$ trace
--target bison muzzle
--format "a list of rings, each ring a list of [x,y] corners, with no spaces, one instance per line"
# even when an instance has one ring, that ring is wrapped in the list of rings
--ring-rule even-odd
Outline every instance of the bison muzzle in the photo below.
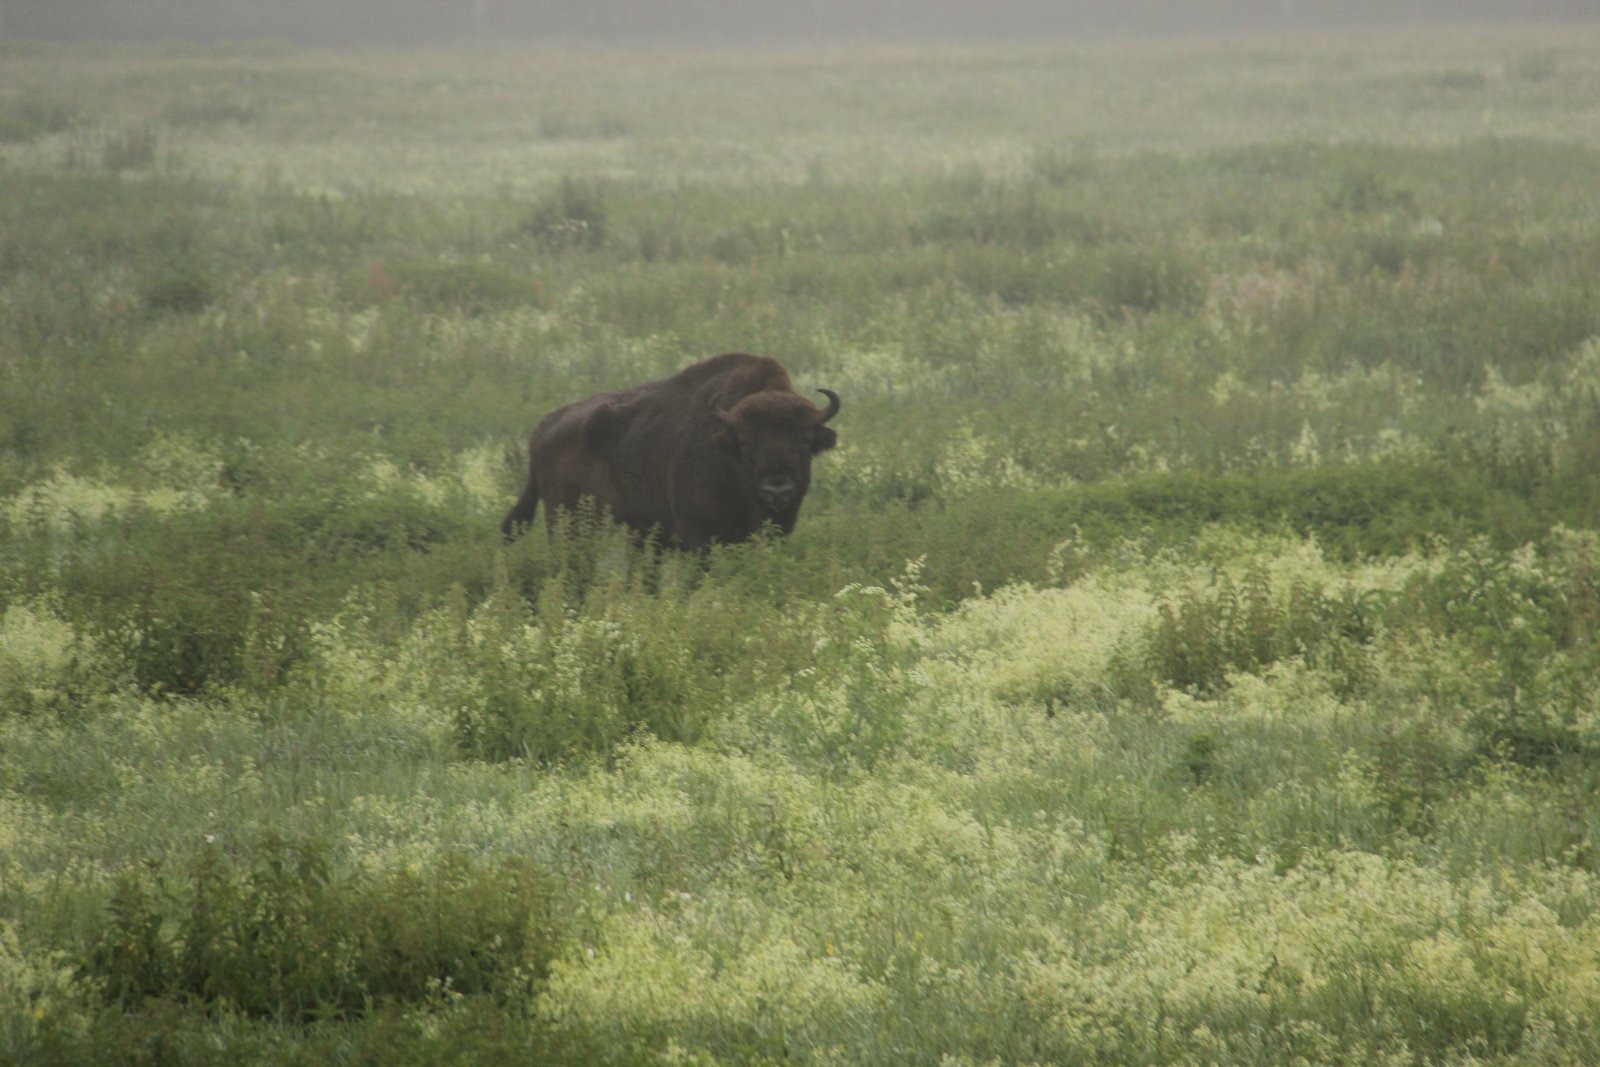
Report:
[[[664,544],[691,550],[746,540],[768,522],[785,535],[793,530],[810,483],[811,457],[836,445],[836,431],[826,425],[838,412],[841,400],[832,390],[820,389],[828,403],[821,409],[793,389],[788,373],[775,359],[732,352],[704,360],[666,378],[577,401],[546,416],[533,431],[529,444],[529,477],[523,493],[500,525],[505,538],[515,538],[531,524],[539,501],[545,502],[547,524],[554,525],[558,511],[575,509],[585,497],[642,537],[654,534]]]

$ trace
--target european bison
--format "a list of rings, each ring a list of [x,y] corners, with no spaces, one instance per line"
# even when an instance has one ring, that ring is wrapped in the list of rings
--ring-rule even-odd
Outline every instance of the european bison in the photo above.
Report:
[[[749,539],[768,520],[785,535],[792,531],[810,482],[811,457],[836,445],[836,431],[824,425],[838,413],[841,399],[832,390],[820,389],[829,402],[821,409],[794,391],[787,371],[774,359],[738,352],[711,357],[666,378],[577,401],[547,415],[530,435],[528,484],[500,526],[507,540],[527,529],[542,498],[548,523],[554,525],[556,509],[572,509],[586,496],[641,536],[655,531],[662,543],[690,550]]]

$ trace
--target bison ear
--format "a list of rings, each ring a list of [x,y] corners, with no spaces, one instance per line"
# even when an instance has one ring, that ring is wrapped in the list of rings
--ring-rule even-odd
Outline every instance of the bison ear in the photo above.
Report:
[[[834,448],[837,442],[837,432],[831,428],[824,426],[817,426],[814,431],[812,446],[812,453],[816,454]]]

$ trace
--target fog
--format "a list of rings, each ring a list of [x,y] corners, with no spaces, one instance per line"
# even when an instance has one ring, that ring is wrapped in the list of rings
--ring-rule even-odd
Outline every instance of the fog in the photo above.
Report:
[[[0,38],[18,39],[277,39],[307,44],[448,44],[475,41],[554,39],[623,43],[706,43],[841,40],[993,40],[1259,34],[1306,31],[1600,20],[1600,0],[0,0]]]

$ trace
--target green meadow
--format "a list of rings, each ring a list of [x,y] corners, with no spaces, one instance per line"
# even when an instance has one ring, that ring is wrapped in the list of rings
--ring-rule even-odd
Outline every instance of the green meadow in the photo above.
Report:
[[[24,1064],[1595,1064],[1600,1040],[1600,30],[1566,29],[1188,43],[694,51],[543,48],[322,52],[279,46],[0,46],[0,1062]],[[545,411],[733,349],[777,356],[802,388],[832,387],[844,401],[795,535],[657,561],[591,514],[504,546],[496,526],[521,486],[525,434]]]

